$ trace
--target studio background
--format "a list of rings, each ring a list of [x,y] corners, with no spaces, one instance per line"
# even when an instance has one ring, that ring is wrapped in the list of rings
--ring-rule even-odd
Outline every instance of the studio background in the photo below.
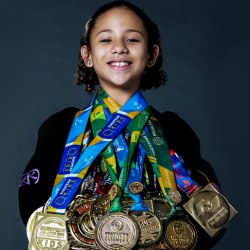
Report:
[[[250,170],[248,161],[249,155],[249,85],[250,1],[238,0],[188,0],[148,0],[140,1],[131,1],[143,9],[157,23],[162,35],[162,45],[164,57],[164,67],[168,73],[169,79],[165,87],[144,92],[150,104],[161,111],[168,110],[176,112],[191,126],[200,139],[202,156],[212,164],[223,187],[224,194],[240,213],[233,221],[224,237],[214,249],[246,249],[248,240],[249,216],[249,180]],[[84,88],[73,85],[73,75],[78,61],[79,43],[85,24],[97,7],[110,1],[72,0],[7,0],[2,0],[0,11],[0,43],[1,115],[1,169],[1,224],[0,229],[1,249],[20,250],[28,249],[25,230],[18,213],[18,198],[17,193],[23,170],[34,151],[39,126],[48,116],[69,106],[83,107],[93,98],[84,92]]]

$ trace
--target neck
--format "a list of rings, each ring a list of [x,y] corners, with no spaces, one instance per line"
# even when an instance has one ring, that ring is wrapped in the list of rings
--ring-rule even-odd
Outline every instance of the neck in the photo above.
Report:
[[[105,92],[117,103],[122,106],[131,98],[138,89],[130,89],[112,88],[108,88],[102,87]]]

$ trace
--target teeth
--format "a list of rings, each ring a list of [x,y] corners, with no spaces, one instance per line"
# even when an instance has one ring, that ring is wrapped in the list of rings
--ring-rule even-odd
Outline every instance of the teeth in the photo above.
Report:
[[[125,66],[130,64],[127,62],[112,62],[111,65],[120,67]]]

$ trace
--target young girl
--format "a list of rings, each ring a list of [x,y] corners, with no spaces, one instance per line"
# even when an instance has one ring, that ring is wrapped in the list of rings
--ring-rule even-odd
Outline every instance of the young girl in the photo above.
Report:
[[[162,69],[162,57],[158,28],[141,9],[128,2],[116,1],[100,7],[86,25],[86,32],[81,41],[80,61],[77,72],[77,85],[85,84],[87,92],[92,92],[98,84],[100,87],[93,101],[84,109],[68,108],[51,116],[40,128],[35,153],[25,169],[19,191],[20,214],[24,223],[27,227],[27,234],[30,241],[28,249],[210,249],[221,237],[224,225],[229,221],[233,212],[232,208],[218,191],[219,185],[212,168],[207,162],[201,159],[197,137],[187,124],[175,114],[170,112],[160,113],[148,105],[140,90],[158,87],[167,81],[166,73]]]

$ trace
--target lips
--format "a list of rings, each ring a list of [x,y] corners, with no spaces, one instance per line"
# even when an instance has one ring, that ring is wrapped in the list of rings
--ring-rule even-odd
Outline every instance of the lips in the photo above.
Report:
[[[126,61],[122,62],[124,61],[120,62],[111,62],[109,63],[110,65],[120,67],[125,66],[131,64],[128,62],[124,62]]]
[[[115,59],[117,60],[112,60],[107,63],[110,67],[114,70],[122,71],[127,70],[129,69],[131,64],[132,64],[132,62],[127,60],[121,59]]]

